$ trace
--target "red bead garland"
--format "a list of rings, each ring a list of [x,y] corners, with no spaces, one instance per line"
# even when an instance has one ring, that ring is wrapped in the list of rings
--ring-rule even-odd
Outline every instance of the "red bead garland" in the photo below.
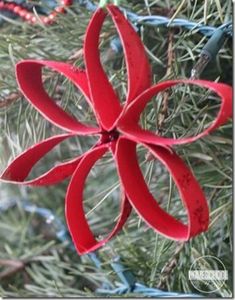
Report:
[[[30,24],[36,24],[38,20],[34,14],[22,6],[15,3],[8,3],[4,1],[0,1],[0,10],[7,10],[12,12],[20,17]],[[57,7],[47,16],[42,16],[41,15],[40,20],[44,25],[48,25],[53,23],[58,14],[65,13],[65,7],[69,7],[73,4],[73,0],[61,0],[61,5]]]

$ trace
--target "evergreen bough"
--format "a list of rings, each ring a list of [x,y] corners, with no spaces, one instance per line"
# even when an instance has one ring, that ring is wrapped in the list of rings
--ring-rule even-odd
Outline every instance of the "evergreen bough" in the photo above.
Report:
[[[0,183],[0,201],[7,201],[14,196],[18,198],[17,206],[0,214],[0,297],[80,297],[96,296],[95,290],[108,280],[115,284],[117,277],[113,272],[109,264],[114,255],[120,255],[126,267],[130,269],[139,281],[148,286],[176,292],[197,293],[188,279],[189,268],[196,258],[205,255],[212,255],[221,259],[229,273],[229,279],[220,290],[212,295],[220,297],[231,297],[232,293],[232,122],[230,121],[207,137],[188,145],[179,146],[175,149],[191,168],[206,194],[210,210],[210,226],[208,231],[184,244],[177,243],[160,236],[150,229],[133,213],[123,231],[98,252],[102,262],[102,271],[94,266],[88,256],[80,257],[64,243],[57,241],[54,228],[34,215],[24,212],[21,206],[21,199],[26,198],[36,205],[50,209],[63,220],[64,216],[64,199],[67,182],[47,188],[23,188]],[[83,38],[91,13],[75,4],[65,15],[61,15],[55,24],[47,27],[42,25],[31,26],[16,19],[4,23],[0,28],[0,160],[1,171],[17,155],[34,143],[59,131],[47,122],[23,98],[18,89],[14,72],[15,63],[23,59],[34,58],[50,60],[67,61],[82,67],[82,50]],[[200,88],[181,86],[174,90],[170,90],[154,99],[147,107],[142,115],[142,125],[165,136],[180,137],[195,134],[201,131],[213,120],[219,104],[214,94]],[[141,26],[140,32],[152,65],[154,82],[177,78],[188,78],[206,40],[202,35],[180,29],[170,29],[163,27]],[[85,192],[85,209],[93,231],[98,235],[106,235],[118,213],[119,193],[119,185],[115,168],[107,154],[104,159],[98,162],[90,174]],[[175,1],[133,0],[121,2],[124,7],[140,15],[156,14],[171,17],[177,17],[217,27],[232,19],[232,1]],[[184,220],[184,211],[176,189],[171,178],[163,166],[153,159],[139,146],[139,160],[145,177],[151,191],[163,207]],[[44,74],[46,89],[63,107],[81,120],[92,123],[94,119],[91,111],[85,106],[81,96],[73,85],[60,75],[45,70]],[[102,61],[112,83],[122,98],[126,93],[126,72],[121,53],[115,55],[110,48],[110,41],[116,34],[111,22],[107,21],[103,30],[100,48],[102,52]],[[232,42],[228,39],[216,58],[203,73],[201,78],[232,84]],[[53,162],[69,158],[90,148],[96,138],[73,138],[56,149],[38,164],[37,171],[47,170]]]

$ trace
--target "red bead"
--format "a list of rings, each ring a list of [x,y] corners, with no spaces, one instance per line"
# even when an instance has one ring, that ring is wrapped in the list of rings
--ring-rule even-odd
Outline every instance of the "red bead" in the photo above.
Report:
[[[13,3],[9,3],[8,6],[9,9],[12,10],[15,8],[15,4]]]
[[[21,6],[13,2],[5,2],[0,0],[0,9],[6,9],[13,12],[21,17],[31,24],[35,24],[37,21],[36,17],[29,11]],[[58,13],[65,13],[65,6],[69,6],[73,4],[73,0],[61,0],[61,6],[56,7],[48,16],[44,17],[41,18],[41,21],[46,25],[51,24],[55,19]]]
[[[69,6],[72,5],[73,1],[71,0],[62,0],[61,3],[61,5],[65,6]]]
[[[14,13],[18,14],[21,9],[21,7],[19,6],[15,6],[13,10]]]
[[[19,12],[20,17],[24,18],[26,16],[27,12],[27,10],[23,9],[22,8]]]
[[[51,14],[47,17],[51,20],[54,20],[57,15],[57,13],[55,12],[54,12],[50,13]]]
[[[32,15],[29,13],[27,13],[25,17],[26,20],[29,21],[32,19]]]
[[[56,6],[55,11],[59,13],[64,13],[65,11],[64,7],[60,6],[58,7],[57,8]]]
[[[34,16],[32,16],[31,20],[32,24],[35,24],[37,22],[37,18]]]
[[[48,17],[44,17],[43,16],[42,21],[44,24],[48,24],[49,22],[49,18]]]

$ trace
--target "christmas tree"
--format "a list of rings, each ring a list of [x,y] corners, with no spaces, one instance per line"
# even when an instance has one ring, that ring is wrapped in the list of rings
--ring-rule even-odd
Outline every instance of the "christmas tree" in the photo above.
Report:
[[[64,214],[64,201],[69,178],[58,184],[45,187],[27,187],[0,183],[0,297],[87,297],[123,293],[123,296],[156,296],[157,290],[187,294],[215,297],[232,297],[232,123],[231,119],[208,135],[191,143],[174,146],[176,152],[189,167],[204,191],[210,211],[210,221],[208,230],[186,242],[173,241],[155,232],[133,210],[122,231],[97,251],[80,257],[75,250],[68,231]],[[15,65],[25,59],[49,60],[69,63],[74,67],[85,68],[83,47],[86,29],[98,2],[74,1],[53,16],[50,22],[48,18],[59,5],[58,1],[45,1],[14,1],[30,12],[34,22],[28,22],[26,17],[22,18],[3,10],[0,26],[0,76],[1,172],[5,169],[13,159],[35,143],[63,132],[46,120],[25,98],[16,80]],[[232,1],[205,1],[201,3],[184,1],[132,1],[114,2],[121,7],[143,42],[152,70],[154,84],[168,80],[189,78],[195,75],[195,69],[199,78],[232,85],[232,42],[231,31]],[[195,85],[181,84],[158,93],[145,108],[140,117],[141,126],[161,136],[171,138],[184,138],[200,134],[213,123],[221,104],[219,96],[208,89]],[[111,153],[106,153],[93,167],[87,178],[84,193],[84,208],[89,225],[98,240],[105,238],[114,226],[119,215],[120,197],[121,190],[119,177]],[[187,217],[181,197],[173,178],[164,165],[143,145],[137,145],[138,163],[150,191],[161,207],[175,217],[186,223]],[[60,107],[83,123],[91,125],[96,125],[95,115],[76,86],[65,75],[44,67],[42,76],[45,89]],[[128,72],[121,43],[111,18],[106,18],[100,38],[100,48],[102,66],[120,99],[124,100],[127,93]],[[86,152],[99,140],[94,136],[74,136],[64,141],[38,162],[30,175],[32,179],[62,162],[66,162]],[[189,279],[189,272],[196,261],[201,258],[208,270],[221,270],[221,261],[228,275],[222,286],[215,280],[198,284]],[[208,63],[203,61],[202,50],[219,26],[223,32],[220,45]]]

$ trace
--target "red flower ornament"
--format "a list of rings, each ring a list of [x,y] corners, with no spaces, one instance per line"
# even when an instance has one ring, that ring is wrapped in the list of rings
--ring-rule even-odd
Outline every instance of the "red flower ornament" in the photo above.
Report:
[[[85,38],[84,55],[86,71],[79,70],[70,65],[61,62],[28,60],[17,64],[16,72],[19,85],[23,93],[30,103],[50,122],[68,132],[47,139],[33,146],[17,157],[8,167],[1,176],[1,180],[26,185],[38,186],[55,184],[72,175],[68,188],[66,198],[66,219],[74,243],[78,252],[82,254],[98,249],[119,231],[126,221],[133,206],[139,216],[158,232],[169,238],[176,240],[186,240],[208,229],[209,215],[207,203],[201,187],[189,169],[171,147],[171,145],[189,143],[202,137],[226,122],[232,116],[232,89],[224,84],[201,80],[179,80],[167,81],[151,86],[151,71],[142,42],[132,27],[117,7],[113,5],[108,5],[107,10],[117,29],[123,46],[128,76],[128,90],[125,105],[121,104],[107,77],[101,65],[98,48],[100,31],[107,13],[101,8],[96,11],[88,27]],[[219,95],[221,99],[220,111],[211,126],[197,136],[182,139],[164,138],[141,128],[139,124],[139,117],[146,105],[154,95],[168,88],[182,83],[197,85],[210,89]],[[116,225],[108,237],[101,241],[97,242],[91,231],[86,220],[83,207],[83,192],[86,179],[93,165],[108,151],[111,151],[117,167],[122,186],[121,205],[121,212]],[[188,225],[184,224],[162,209],[149,191],[137,161],[136,148],[137,143],[142,145],[164,164],[174,179],[188,216]],[[43,88],[41,71],[42,67],[48,67],[62,74],[73,82],[79,88],[94,111],[99,127],[90,127],[81,123],[65,112],[51,99]],[[57,165],[46,173],[33,180],[27,181],[27,176],[35,164],[54,147],[64,140],[75,135],[100,135],[99,142],[90,150],[81,156],[67,162]]]

